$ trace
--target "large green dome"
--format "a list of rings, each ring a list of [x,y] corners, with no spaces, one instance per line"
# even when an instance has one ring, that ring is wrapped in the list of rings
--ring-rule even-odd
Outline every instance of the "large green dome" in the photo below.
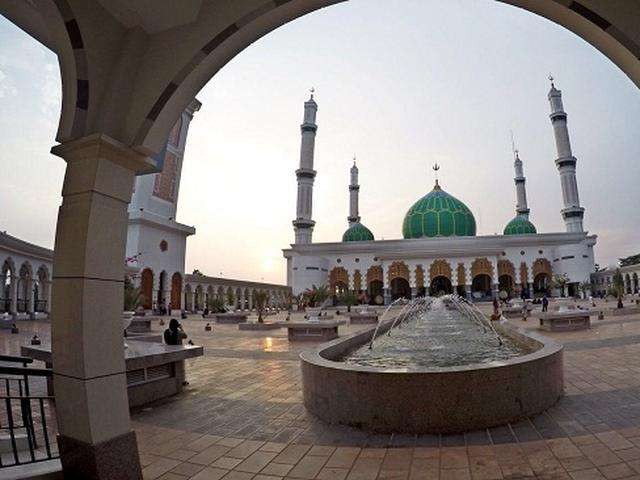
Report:
[[[403,221],[403,235],[405,239],[426,237],[449,236],[476,236],[476,223],[473,215],[465,204],[441,189],[437,182],[434,189],[415,203],[408,211]]]
[[[355,222],[344,232],[342,239],[343,242],[360,241],[373,241],[374,239],[373,233],[366,227],[359,222]]]
[[[516,215],[507,225],[504,230],[504,235],[514,235],[533,234],[537,233],[536,227],[523,215]]]

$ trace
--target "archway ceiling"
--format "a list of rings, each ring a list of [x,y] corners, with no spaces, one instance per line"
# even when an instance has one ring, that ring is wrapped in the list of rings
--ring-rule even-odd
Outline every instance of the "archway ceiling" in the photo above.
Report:
[[[58,54],[63,80],[63,106],[57,140],[65,142],[101,132],[147,156],[159,151],[178,116],[190,103],[199,90],[231,59],[249,45],[277,27],[303,15],[344,0],[148,0],[2,0],[0,13]],[[560,24],[594,45],[616,64],[640,87],[640,0],[495,0],[528,10]]]

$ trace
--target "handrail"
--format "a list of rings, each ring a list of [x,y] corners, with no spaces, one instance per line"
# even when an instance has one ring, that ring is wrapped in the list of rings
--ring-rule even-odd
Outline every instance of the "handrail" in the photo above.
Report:
[[[53,413],[54,397],[46,395],[31,395],[29,391],[29,381],[30,377],[50,378],[53,374],[52,369],[9,366],[0,366],[0,380],[5,383],[6,395],[0,395],[0,407],[3,420],[0,429],[10,441],[10,450],[6,455],[0,456],[0,468],[20,465],[39,462],[53,459],[59,456],[55,440],[55,414]],[[23,362],[30,359],[7,356],[0,356],[11,362]]]
[[[5,355],[0,355],[0,362],[19,363],[28,364],[29,364],[33,363],[33,359],[28,357],[21,356]]]
[[[13,375],[26,376],[49,377],[53,376],[53,372],[51,369],[41,368],[18,367],[0,366],[0,375]]]

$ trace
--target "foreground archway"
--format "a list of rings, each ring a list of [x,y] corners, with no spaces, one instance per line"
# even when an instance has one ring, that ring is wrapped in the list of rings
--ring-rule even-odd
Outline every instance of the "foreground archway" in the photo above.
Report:
[[[98,479],[107,467],[108,478],[137,479],[141,476],[134,437],[131,433],[126,398],[121,330],[116,320],[121,315],[127,211],[134,174],[152,172],[158,165],[152,157],[160,149],[180,113],[208,80],[239,52],[276,27],[302,15],[334,3],[339,0],[288,0],[259,4],[246,0],[165,4],[164,15],[154,14],[157,4],[131,3],[133,22],[118,7],[119,3],[90,0],[41,1],[37,2],[3,1],[0,12],[58,54],[63,80],[63,104],[57,140],[64,143],[53,150],[68,162],[55,246],[52,321],[52,345],[63,465],[67,474]],[[572,30],[604,53],[640,87],[640,34],[634,26],[640,25],[640,5],[600,0],[561,2],[554,0],[501,0],[546,17]],[[107,419],[101,406],[107,402],[111,408]],[[77,292],[99,292],[95,295],[77,295]]]

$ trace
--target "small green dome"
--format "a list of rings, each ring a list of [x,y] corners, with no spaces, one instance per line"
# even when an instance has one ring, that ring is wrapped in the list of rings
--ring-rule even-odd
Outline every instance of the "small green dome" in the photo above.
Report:
[[[374,239],[373,233],[366,227],[359,222],[356,222],[347,229],[343,235],[342,240],[343,242],[362,241],[373,241]]]
[[[403,222],[403,235],[404,239],[426,237],[449,236],[476,236],[476,224],[473,214],[465,204],[441,189],[437,182],[434,189],[415,203],[408,211]]]
[[[516,215],[507,225],[504,230],[504,235],[514,235],[533,234],[537,233],[536,227],[523,215]]]

